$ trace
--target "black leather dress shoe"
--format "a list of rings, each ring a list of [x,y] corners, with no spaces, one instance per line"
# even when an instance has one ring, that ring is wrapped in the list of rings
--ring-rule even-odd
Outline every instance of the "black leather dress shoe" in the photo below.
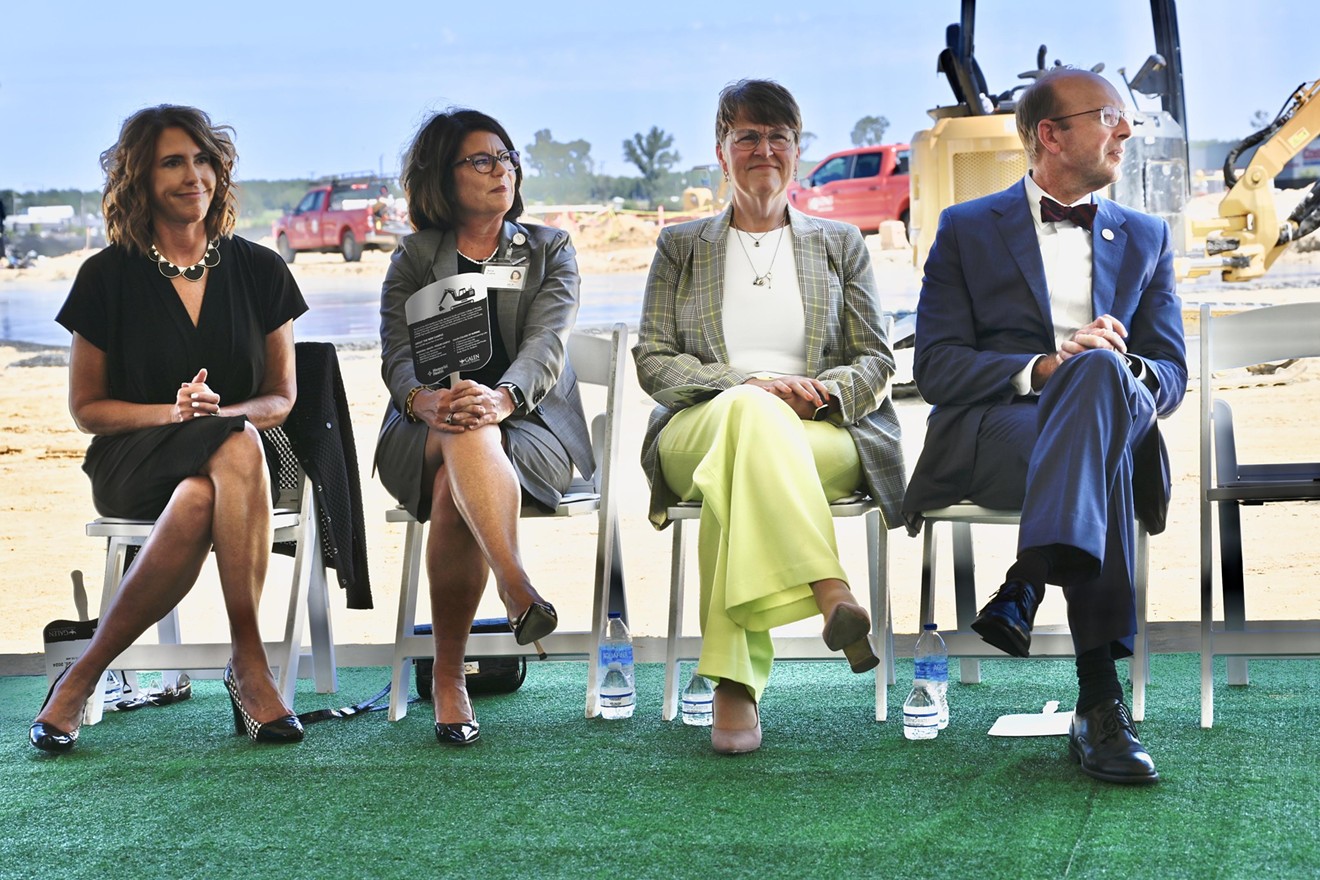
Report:
[[[1039,605],[1037,594],[1030,585],[1023,581],[1011,580],[1006,582],[982,609],[970,626],[986,642],[1011,656],[1028,657],[1035,614]]]
[[[1123,784],[1154,784],[1159,777],[1150,756],[1138,739],[1127,706],[1120,700],[1114,699],[1102,703],[1083,713],[1075,713],[1070,726],[1068,749],[1070,758],[1079,765],[1085,774],[1104,781]]]

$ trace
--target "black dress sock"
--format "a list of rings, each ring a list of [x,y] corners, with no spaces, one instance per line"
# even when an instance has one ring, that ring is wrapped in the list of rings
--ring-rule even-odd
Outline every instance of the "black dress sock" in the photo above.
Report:
[[[1078,655],[1076,661],[1079,685],[1079,694],[1075,712],[1083,713],[1108,700],[1122,700],[1124,695],[1122,686],[1117,675],[1115,662],[1112,656],[1110,646],[1107,644]]]
[[[1006,580],[1017,580],[1029,584],[1032,588],[1038,603],[1044,598],[1045,586],[1048,581],[1050,570],[1050,559],[1045,551],[1038,549],[1028,549],[1023,551],[1007,571]]]

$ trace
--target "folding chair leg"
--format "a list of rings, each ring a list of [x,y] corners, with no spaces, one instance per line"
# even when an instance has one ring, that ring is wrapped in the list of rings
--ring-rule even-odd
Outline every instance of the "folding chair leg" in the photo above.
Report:
[[[158,640],[160,644],[181,644],[181,631],[177,607],[170,610],[157,624]],[[180,670],[162,670],[162,687],[167,688],[177,687]]]
[[[672,721],[678,714],[680,661],[678,655],[678,648],[682,633],[687,537],[683,520],[673,520],[672,525],[673,533],[671,557],[671,574],[670,603],[666,647],[664,698],[662,712],[663,721]]]
[[[324,566],[319,564],[314,565],[308,596],[308,608],[314,681],[317,693],[335,693],[338,689],[334,644],[328,604],[328,583]]]
[[[1226,631],[1241,631],[1245,629],[1245,599],[1242,543],[1241,539],[1240,510],[1236,502],[1220,502],[1218,506],[1221,556],[1221,584]],[[1227,661],[1228,681],[1230,685],[1244,686],[1249,684],[1248,662],[1246,657],[1229,657]]]
[[[422,546],[422,524],[414,521],[406,524],[402,580],[400,590],[400,603],[396,627],[395,650],[392,666],[393,670],[391,693],[388,713],[390,721],[397,721],[406,716],[408,709],[408,679],[413,659],[407,654],[406,639],[414,635]]]
[[[957,629],[961,631],[969,631],[978,611],[975,592],[975,560],[970,523],[962,522],[951,522],[956,615]],[[960,682],[970,684],[981,682],[981,662],[975,659],[960,659]]]
[[[1129,665],[1130,676],[1132,683],[1133,721],[1140,722],[1144,720],[1146,687],[1150,680],[1150,671],[1147,614],[1148,558],[1148,543],[1145,528],[1138,522],[1135,568],[1135,585],[1137,616],[1137,631],[1134,641],[1134,652]]]
[[[869,585],[872,631],[872,643],[878,648],[880,662],[875,671],[875,721],[882,722],[887,720],[888,684],[893,668],[892,643],[892,631],[889,624],[890,618],[887,561],[887,532],[882,528],[881,517],[878,509],[872,509],[864,515],[868,553],[868,581]]]

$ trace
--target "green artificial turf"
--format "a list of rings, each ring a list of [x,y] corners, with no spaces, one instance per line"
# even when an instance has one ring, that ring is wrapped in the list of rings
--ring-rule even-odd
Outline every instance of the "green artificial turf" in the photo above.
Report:
[[[426,703],[394,725],[381,713],[311,725],[303,745],[259,748],[234,735],[228,701],[218,681],[195,682],[192,702],[109,715],[66,756],[45,756],[26,744],[27,727],[46,689],[38,677],[1,678],[0,877],[87,878],[369,877],[374,878],[726,877],[799,878],[1314,877],[1320,875],[1320,676],[1317,661],[1253,661],[1249,688],[1218,687],[1215,728],[1199,729],[1198,657],[1156,655],[1142,736],[1163,778],[1155,787],[1121,787],[1089,780],[1067,761],[1064,738],[1000,739],[985,734],[1000,713],[1037,711],[1048,698],[1069,706],[1076,692],[1071,663],[1052,661],[987,662],[981,685],[951,684],[952,725],[931,742],[907,742],[900,727],[904,685],[890,690],[889,723],[872,721],[873,679],[850,674],[843,663],[777,664],[762,707],[765,741],[759,753],[731,758],[710,754],[708,730],[660,720],[661,668],[650,664],[638,668],[639,709],[630,721],[582,718],[583,663],[534,663],[517,694],[476,699],[483,740],[467,750],[437,746]],[[299,711],[351,702],[375,692],[388,679],[387,669],[341,669],[338,696],[299,691]],[[899,662],[899,682],[911,676],[911,660]]]

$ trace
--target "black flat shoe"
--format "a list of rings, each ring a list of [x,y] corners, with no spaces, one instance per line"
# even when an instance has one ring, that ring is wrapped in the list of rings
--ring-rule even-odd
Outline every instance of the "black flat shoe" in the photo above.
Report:
[[[227,664],[224,674],[224,683],[228,691],[233,711],[236,734],[246,734],[253,742],[278,744],[301,742],[304,737],[304,728],[296,715],[291,714],[263,723],[259,723],[247,713],[243,705],[233,673],[231,664]]]
[[[1009,655],[1024,658],[1029,656],[1032,629],[1039,602],[1035,590],[1024,581],[1010,580],[1004,584],[982,609],[971,624],[971,628],[987,643]]]
[[[1084,713],[1075,713],[1070,725],[1068,747],[1070,760],[1079,764],[1083,773],[1104,781],[1121,784],[1152,784],[1158,781],[1159,775],[1150,756],[1137,737],[1131,717],[1126,706],[1121,700],[1115,699],[1101,703]]]
[[[557,614],[553,606],[545,602],[533,602],[519,618],[510,617],[509,622],[514,634],[515,640],[519,645],[528,645],[549,635],[557,628],[558,622]]]
[[[36,721],[31,724],[28,741],[37,749],[54,754],[65,754],[73,749],[79,737],[80,727],[67,732],[48,723]],[[55,689],[71,667],[66,667],[51,685],[39,713],[46,707]]]
[[[453,723],[435,722],[435,734],[438,742],[443,745],[466,746],[476,743],[480,737],[480,726],[476,720]]]

